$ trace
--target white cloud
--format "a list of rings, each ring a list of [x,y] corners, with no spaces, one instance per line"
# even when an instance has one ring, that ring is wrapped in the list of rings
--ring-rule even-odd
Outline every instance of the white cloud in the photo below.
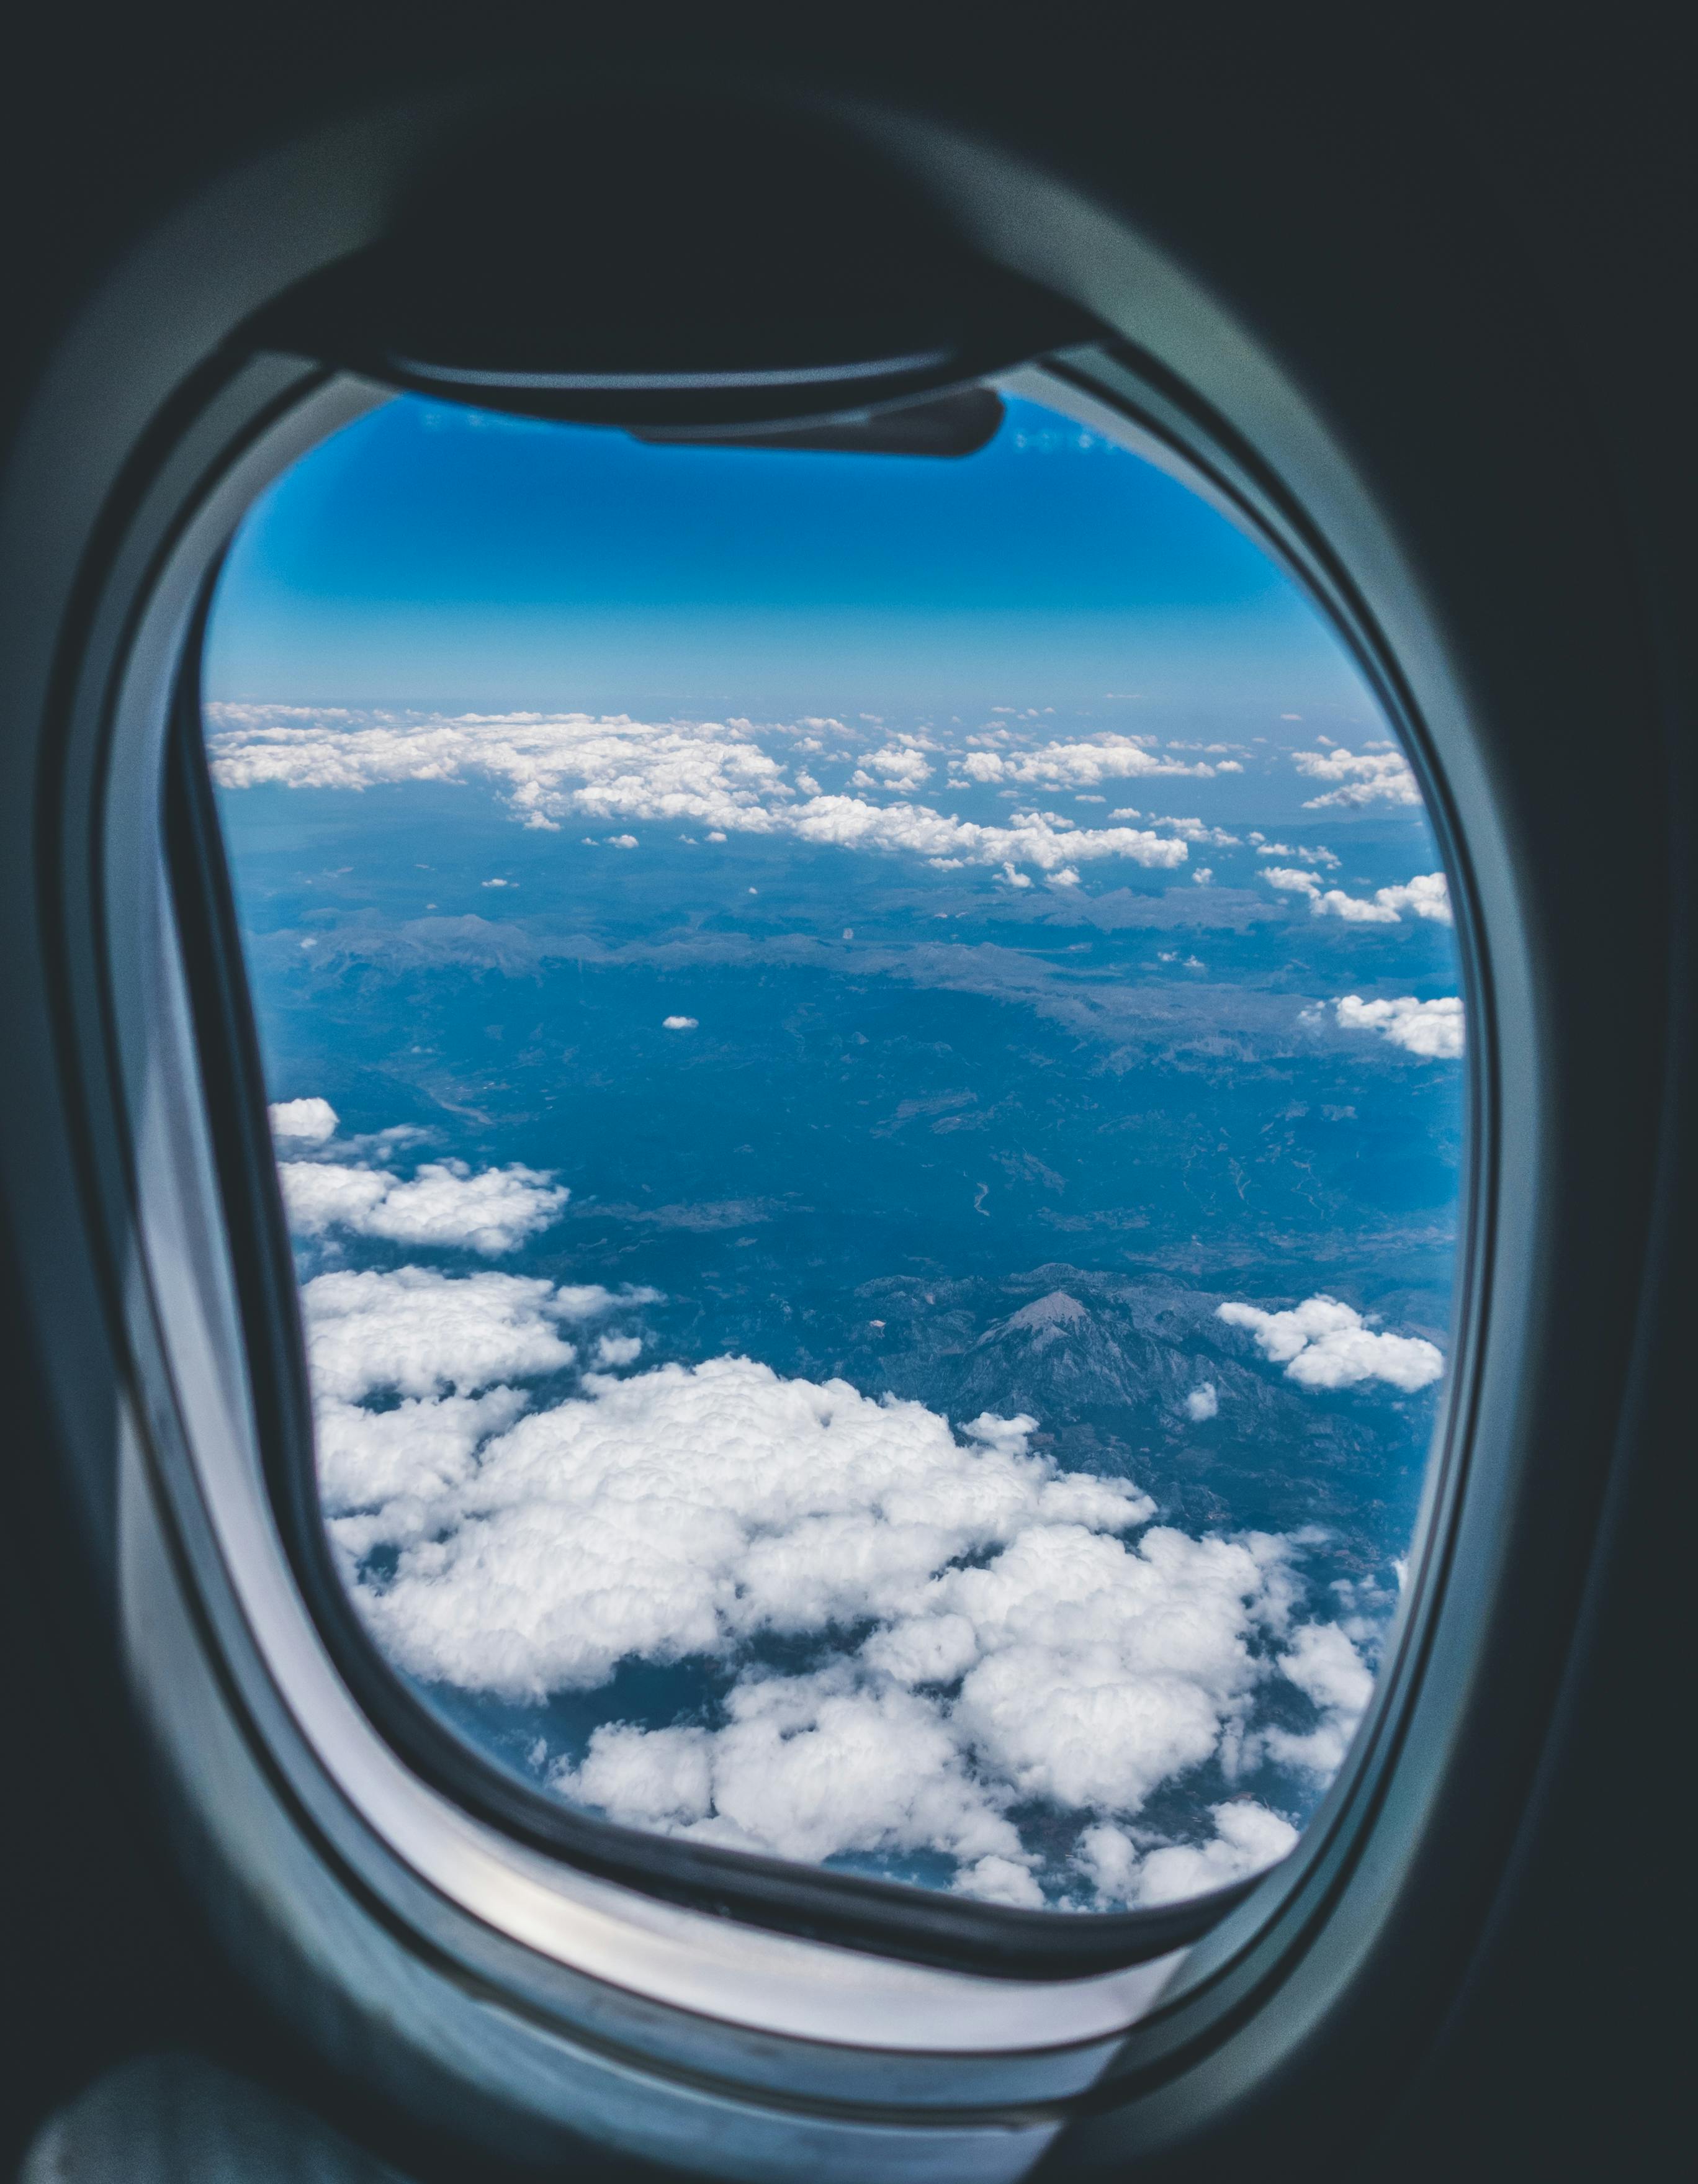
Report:
[[[1203,760],[1190,765],[1159,758],[1138,739],[1110,733],[1085,742],[1055,742],[1031,750],[1006,753],[977,749],[951,761],[951,768],[964,778],[979,784],[1004,784],[1062,788],[1094,788],[1104,783],[1145,776],[1211,777],[1217,769]]]
[[[1292,1631],[1289,1544],[1267,1536],[1200,1540],[1150,1522],[1154,1505],[1130,1482],[1066,1472],[1030,1446],[1035,1420],[985,1414],[959,1430],[917,1402],[870,1400],[846,1383],[786,1379],[746,1358],[582,1378],[580,1393],[538,1412],[514,1384],[573,1362],[563,1329],[651,1298],[486,1272],[455,1279],[415,1269],[320,1275],[303,1291],[319,1422],[320,1477],[332,1535],[365,1615],[389,1657],[417,1676],[521,1702],[603,1685],[621,1660],[717,1659],[729,1679],[714,1727],[604,1722],[552,1779],[560,1793],[629,1824],[796,1858],[928,1851],[955,1860],[957,1888],[986,1900],[1038,1904],[1044,1855],[1023,1841],[1016,1813],[1036,1798],[1088,1825],[1132,1821],[1154,1789],[1216,1757],[1234,1763],[1260,1688],[1282,1673],[1316,1700],[1321,1724],[1285,1763],[1310,1773],[1356,1695],[1337,1643]],[[1161,1900],[1278,1856],[1284,1822],[1221,1822],[1211,1844],[1141,1846],[1136,1884],[1112,1875],[1109,1835],[1082,1841],[1081,1872],[1100,1871],[1103,1901]],[[641,1338],[604,1332],[597,1364],[633,1363]],[[782,1671],[760,1650],[776,1639],[789,1653]]]
[[[1253,1800],[1239,1797],[1211,1808],[1216,1833],[1204,1843],[1167,1843],[1142,1847],[1125,1830],[1104,1822],[1086,1829],[1080,1840],[1077,1864],[1103,1903],[1146,1906],[1178,1901],[1233,1884],[1279,1862],[1296,1844],[1298,1831],[1287,1819]]]
[[[468,1393],[505,1381],[558,1372],[574,1362],[575,1351],[558,1333],[558,1322],[587,1318],[582,1291],[559,1290],[545,1279],[487,1272],[454,1278],[416,1267],[387,1272],[329,1271],[303,1284],[302,1300],[315,1392],[350,1404],[380,1391],[418,1397]],[[619,1301],[610,1292],[598,1292],[608,1310]]]
[[[1047,1899],[1029,1867],[1032,1862],[991,1853],[961,1869],[954,1885],[958,1892],[986,1902],[999,1903],[1022,1908],[1044,1908]]]
[[[1272,866],[1262,871],[1260,877],[1278,891],[1304,894],[1313,900],[1320,893],[1320,883],[1313,872],[1293,868]]]
[[[882,786],[905,790],[916,789],[932,777],[933,768],[923,751],[912,746],[888,746],[875,752],[862,754],[857,772],[851,777],[854,786]]]
[[[1279,1671],[1312,1702],[1320,1718],[1306,1733],[1270,1728],[1260,1733],[1260,1746],[1277,1763],[1304,1770],[1325,1781],[1337,1772],[1371,1697],[1374,1679],[1346,1632],[1337,1624],[1311,1624],[1294,1631],[1289,1649],[1278,1658]]]
[[[1452,1059],[1460,1056],[1464,1049],[1465,1025],[1462,1003],[1457,996],[1422,1000],[1411,996],[1367,1000],[1351,994],[1338,1000],[1334,1005],[1336,1022],[1342,1029],[1375,1029],[1391,1044],[1423,1059]]]
[[[1294,859],[1298,863],[1335,867],[1339,862],[1338,856],[1329,850],[1323,847],[1292,846],[1281,842],[1271,842],[1256,832],[1252,832],[1248,838],[1259,857],[1278,856]]]
[[[735,833],[785,837],[868,852],[916,854],[943,865],[1031,864],[1049,873],[1087,860],[1122,859],[1167,869],[1186,861],[1184,840],[1122,827],[1070,833],[1064,850],[1058,836],[1072,824],[1053,814],[1016,815],[1011,827],[979,826],[912,802],[879,806],[852,795],[799,793],[787,770],[799,745],[794,727],[741,722],[644,723],[621,716],[512,715],[413,717],[227,705],[210,707],[209,750],[217,782],[227,790],[264,784],[357,789],[384,783],[492,781],[527,825],[556,829],[566,817],[700,824],[710,840]],[[1053,744],[1008,760],[975,751],[963,765],[1006,766],[1006,777],[1038,785],[1085,786],[1125,772],[1209,773],[1210,766],[1179,767],[1158,761],[1132,739],[1110,738],[1102,744]],[[894,745],[867,755],[883,787],[904,789],[918,783],[927,762],[917,749]],[[634,836],[609,837],[621,846],[634,845]]]
[[[1188,1417],[1194,1423],[1202,1423],[1216,1417],[1219,1408],[1218,1394],[1215,1383],[1205,1380],[1189,1393],[1185,1400],[1185,1407]]]
[[[470,1477],[476,1451],[483,1440],[510,1426],[526,1407],[526,1397],[515,1389],[498,1384],[477,1396],[408,1396],[391,1409],[375,1412],[325,1393],[321,1371],[315,1408],[317,1468],[322,1505],[350,1580],[359,1560],[380,1542],[393,1546],[427,1536],[436,1506]]]
[[[1193,845],[1206,845],[1220,848],[1241,846],[1243,838],[1224,829],[1210,825],[1194,816],[1155,819],[1152,823],[1166,829]]]
[[[1400,911],[1407,911],[1417,917],[1449,925],[1455,922],[1449,894],[1447,878],[1441,871],[1412,877],[1406,883],[1377,889],[1375,901]]]
[[[1007,827],[988,826],[944,816],[929,807],[905,804],[881,807],[838,794],[816,798],[784,815],[785,829],[804,841],[860,850],[907,850],[938,863],[1033,865],[1049,874],[1083,861],[1124,858],[1147,867],[1172,868],[1186,861],[1189,853],[1184,841],[1162,836],[1145,828],[1078,829],[1059,814],[1014,812]]]
[[[338,1117],[328,1101],[316,1096],[271,1104],[268,1112],[275,1138],[305,1144],[321,1144],[334,1135],[338,1126]]]
[[[1397,908],[1376,898],[1353,898],[1336,888],[1311,897],[1311,908],[1315,914],[1333,916],[1345,922],[1361,923],[1394,923],[1401,922]]]
[[[1341,747],[1322,751],[1298,751],[1290,755],[1298,770],[1311,779],[1336,783],[1339,786],[1306,801],[1306,810],[1359,806],[1379,800],[1403,805],[1419,805],[1422,798],[1412,772],[1402,753],[1394,749],[1367,749],[1356,755]]]
[[[1293,1309],[1271,1312],[1245,1303],[1227,1302],[1216,1308],[1219,1319],[1249,1330],[1265,1358],[1285,1367],[1285,1377],[1306,1388],[1329,1390],[1376,1379],[1411,1393],[1439,1378],[1445,1365],[1439,1348],[1424,1339],[1379,1333],[1367,1325],[1359,1312],[1329,1296],[1317,1294]]]
[[[278,1168],[291,1228],[298,1236],[320,1237],[337,1228],[355,1234],[415,1246],[467,1249],[489,1257],[509,1251],[556,1220],[570,1194],[548,1174],[516,1165],[475,1172],[458,1160],[421,1164],[406,1182],[388,1170],[358,1164],[286,1160]]]
[[[1421,919],[1448,924],[1454,922],[1445,875],[1440,872],[1415,876],[1406,883],[1382,887],[1370,898],[1351,897],[1337,888],[1312,894],[1311,909],[1317,914],[1335,916],[1351,922],[1400,922],[1405,911]]]
[[[983,1423],[973,1446],[962,1446],[941,1418],[915,1403],[874,1403],[844,1384],[785,1380],[746,1359],[721,1358],[692,1369],[671,1365],[621,1381],[594,1380],[587,1395],[526,1418],[484,1451],[475,1486],[442,1514],[443,1536],[370,1602],[372,1613],[416,1672],[517,1696],[597,1683],[627,1653],[665,1660],[697,1652],[727,1654],[755,1631],[799,1635],[910,1612],[953,1558],[1011,1540],[1032,1525],[1126,1524],[1150,1515],[1149,1502],[1126,1484],[1066,1475],[1024,1450],[1030,1422]]]

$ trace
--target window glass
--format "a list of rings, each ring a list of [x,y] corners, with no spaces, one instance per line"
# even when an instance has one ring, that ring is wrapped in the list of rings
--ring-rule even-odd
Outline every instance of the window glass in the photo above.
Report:
[[[300,461],[249,516],[224,573],[208,640],[206,737],[239,905],[305,1312],[322,1505],[337,1563],[376,1646],[467,1739],[555,1797],[637,1827],[1021,1905],[1087,1913],[1172,1900],[1248,1874],[1287,1850],[1339,1762],[1367,1699],[1399,1588],[1444,1374],[1456,1223],[1463,1021],[1446,881],[1411,771],[1334,635],[1268,558],[1172,478],[1055,414],[1017,399],[984,449],[960,460],[647,445],[615,431],[524,423],[406,398]]]

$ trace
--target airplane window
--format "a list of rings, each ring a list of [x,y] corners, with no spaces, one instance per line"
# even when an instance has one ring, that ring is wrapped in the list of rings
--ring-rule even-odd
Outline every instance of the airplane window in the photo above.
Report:
[[[1332,627],[1262,551],[1175,478],[1058,412],[1012,395],[982,448],[952,456],[671,444],[399,398],[302,459],[252,511],[225,563],[208,630],[205,731],[260,1036],[316,1408],[317,1486],[334,1560],[372,1642],[421,1702],[497,1766],[565,1806],[653,1834],[1037,1909],[1087,1914],[1176,1901],[1260,1870],[1294,1843],[1363,1714],[1397,1598],[1446,1368],[1462,1131],[1463,1007],[1446,878],[1412,770]]]

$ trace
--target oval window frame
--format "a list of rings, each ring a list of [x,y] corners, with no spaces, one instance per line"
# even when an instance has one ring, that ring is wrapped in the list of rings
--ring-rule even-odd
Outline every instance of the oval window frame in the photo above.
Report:
[[[167,1142],[147,1134],[164,1101],[123,1060],[126,1038],[133,1050],[137,1034],[123,1022],[125,997],[148,990],[147,982],[125,972],[125,956],[152,927],[132,912],[159,883],[118,827],[106,837],[100,886],[80,894],[78,883],[93,878],[92,847],[78,819],[91,811],[99,768],[105,766],[109,809],[127,811],[131,822],[149,809],[145,776],[133,763],[141,749],[131,725],[146,717],[163,736],[162,712],[176,685],[170,669],[193,622],[198,582],[205,576],[202,524],[226,535],[237,512],[275,470],[282,440],[301,426],[303,395],[324,396],[331,382],[291,359],[274,359],[237,367],[220,359],[181,394],[175,416],[167,413],[151,447],[139,448],[127,506],[109,531],[81,641],[78,686],[65,709],[70,732],[55,793],[61,835],[59,925],[72,985],[80,995],[90,990],[86,972],[99,966],[103,1022],[76,1021],[65,1040],[81,1078],[86,1112],[96,1118],[85,1131],[85,1155],[95,1194],[107,1208],[118,1292],[136,1365],[137,1429],[129,1443],[123,1488],[126,1516],[126,1601],[137,1660],[149,1660],[148,1621],[174,1591],[181,1611],[178,1641],[192,1631],[220,1706],[242,1702],[250,1759],[298,1824],[311,1802],[292,1771],[299,1762],[312,1766],[312,1739],[276,1692],[250,1691],[245,1680],[257,1672],[253,1618],[239,1597],[218,1599],[220,1550],[192,1501],[193,1457],[181,1430],[186,1377],[173,1334],[169,1340],[154,1305],[136,1284],[131,1223],[156,1237],[157,1224],[139,1195],[149,1186],[175,1192],[185,1206],[198,1197],[203,1230],[218,1201],[204,1143],[183,1150],[180,1167],[152,1156]],[[1479,1351],[1489,1326],[1485,1308],[1494,1265],[1495,1219],[1502,1183],[1495,1120],[1501,1101],[1496,1069],[1495,1004],[1479,937],[1484,927],[1471,870],[1460,858],[1462,835],[1454,819],[1457,804],[1467,804],[1472,838],[1490,830],[1491,800],[1480,777],[1456,792],[1459,759],[1467,755],[1467,710],[1452,685],[1454,712],[1444,738],[1450,789],[1443,792],[1434,739],[1410,703],[1391,714],[1422,776],[1457,894],[1471,1034],[1470,1174],[1464,1279],[1458,1284],[1459,1315],[1444,1454],[1429,1474],[1422,1546],[1407,1599],[1400,1639],[1347,1769],[1291,1860],[1261,1883],[1192,1955],[1161,1998],[1161,2008],[1120,2055],[1122,2088],[1172,2077],[1200,2047],[1225,2039],[1245,2011],[1245,1996],[1268,1989],[1268,1958],[1300,1954],[1346,1891],[1376,1817],[1385,1810],[1411,1708],[1430,1660],[1433,1629],[1443,1593],[1478,1405]],[[1277,482],[1278,472],[1193,385],[1181,380],[1149,353],[1122,348],[1102,375],[1075,352],[1062,365],[1084,399],[1134,407],[1143,429],[1202,473],[1241,516],[1283,539],[1283,551],[1312,588],[1340,585],[1347,556],[1333,544],[1314,555],[1324,530]],[[183,1762],[193,1742],[144,1674],[142,1695],[162,1744],[176,1756],[179,1788],[191,1808],[198,1802]],[[780,2065],[765,2074],[756,2067],[745,2082],[762,2086],[768,2101],[794,2098],[807,2079],[794,2052],[786,2052]],[[1389,563],[1418,626],[1423,611],[1418,588],[1383,536],[1378,577],[1383,588]],[[1407,641],[1396,647],[1369,621],[1356,635],[1368,645],[1379,674],[1407,653]],[[860,2104],[865,2093],[844,2091],[855,2075],[825,2071],[818,2092],[799,2096]],[[162,1256],[190,1265],[198,1255],[182,1224],[167,1244],[147,1246],[156,1268]],[[114,1134],[99,1112],[114,1093],[114,1066],[127,1113],[125,1128]],[[702,2071],[702,2051],[685,2042],[670,2064],[682,2078]],[[1022,2048],[998,2047],[993,2068],[1002,2072],[1004,2093],[995,2110],[1007,2113],[1008,2069]],[[1163,273],[1185,293],[1189,312],[1178,332],[1194,335],[1197,297],[1170,267]],[[1440,632],[1433,626],[1423,635],[1440,683],[1445,681]],[[708,2075],[725,2087],[743,2082],[743,2057],[727,2076],[718,2055]],[[1492,930],[1500,959],[1506,932],[1514,939],[1515,920],[1494,909]],[[1035,2082],[1022,2101],[1054,2103],[1068,2098],[1073,2086],[1040,2093]],[[951,2075],[934,2050],[916,2050],[939,2085]],[[669,2068],[650,2025],[637,2051]],[[86,916],[87,901],[97,898],[107,916],[103,933]],[[327,1858],[337,1830],[320,1814],[320,1841]],[[1077,2052],[1082,2043],[1077,2025],[1053,2045]],[[958,2079],[954,2106],[976,2107]],[[1021,177],[1035,198],[1055,186]],[[1529,981],[1522,978],[1517,999],[1527,1014]],[[1081,228],[1090,229],[1094,214],[1075,208]],[[855,2044],[828,2035],[824,2044],[838,2049]],[[287,1767],[278,1758],[294,1739],[297,1746]],[[1393,671],[1386,687],[1400,692],[1402,679]],[[1373,516],[1371,495],[1356,514]],[[1093,2053],[1088,2075],[1097,2077],[1099,2059]],[[865,2052],[890,2059],[889,2046]],[[936,2110],[944,2104],[928,2098],[918,2105]],[[431,1923],[422,1918],[410,1929],[415,1935]]]

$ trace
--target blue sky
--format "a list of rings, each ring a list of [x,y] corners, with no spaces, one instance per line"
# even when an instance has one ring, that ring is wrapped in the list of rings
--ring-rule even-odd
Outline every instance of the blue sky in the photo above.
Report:
[[[569,707],[646,715],[871,711],[898,719],[1028,704],[1120,727],[1155,709],[1165,727],[1250,730],[1287,710],[1347,732],[1374,717],[1333,638],[1265,555],[1180,485],[1122,450],[1032,405],[1013,403],[1002,433],[980,454],[959,461],[646,447],[615,431],[538,425],[405,398],[348,428],[296,465],[253,511],[234,545],[221,588],[207,667],[213,699],[488,709]]]

